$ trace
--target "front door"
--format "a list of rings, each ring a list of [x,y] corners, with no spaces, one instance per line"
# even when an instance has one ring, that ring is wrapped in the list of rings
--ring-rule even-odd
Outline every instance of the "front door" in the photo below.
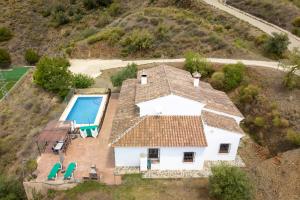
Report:
[[[159,161],[159,157],[160,159],[159,153],[160,153],[158,148],[151,148],[149,149],[148,150],[147,165],[147,167],[150,171],[151,169],[152,162],[153,163],[158,163]]]

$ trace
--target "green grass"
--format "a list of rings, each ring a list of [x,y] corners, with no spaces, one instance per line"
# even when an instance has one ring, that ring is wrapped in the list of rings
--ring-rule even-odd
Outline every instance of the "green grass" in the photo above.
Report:
[[[5,83],[0,83],[0,88],[2,88],[4,84],[7,86],[5,86],[8,92],[20,78],[27,72],[29,68],[25,67],[17,67],[19,68],[15,68],[10,71],[1,71],[2,74],[4,79],[5,79]],[[4,96],[2,95],[4,94],[0,93],[0,99]]]
[[[109,186],[102,184],[98,182],[90,181],[80,184],[73,188],[66,191],[51,191],[51,198],[58,197],[57,200],[64,199],[70,199],[74,200],[79,199],[84,199],[88,200],[92,199],[115,200],[131,200],[135,199],[142,200],[155,200],[160,199],[169,200],[180,199],[184,199],[188,196],[190,200],[198,200],[200,195],[202,200],[208,200],[207,179],[177,179],[179,180],[171,179],[143,179],[140,174],[124,175],[122,179],[122,184],[117,186]]]

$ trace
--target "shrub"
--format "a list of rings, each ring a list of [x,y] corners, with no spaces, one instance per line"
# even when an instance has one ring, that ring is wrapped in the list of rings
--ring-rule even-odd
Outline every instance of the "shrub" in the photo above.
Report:
[[[111,16],[106,12],[103,12],[99,17],[95,26],[99,28],[101,28],[105,26],[111,22],[112,20]]]
[[[214,88],[219,89],[223,89],[224,87],[224,83],[225,77],[224,72],[214,72],[211,78],[211,83]]]
[[[153,46],[154,41],[154,37],[152,33],[145,29],[141,30],[135,29],[124,38],[121,42],[122,46],[125,47],[125,51],[128,53],[132,53],[149,49]]]
[[[203,57],[200,54],[192,52],[189,52],[185,54],[185,69],[192,73],[196,71],[198,71],[201,75],[203,77],[208,77],[213,73],[212,64],[209,62]]]
[[[11,63],[11,59],[10,55],[7,50],[3,49],[0,48],[0,68],[4,69],[9,67]]]
[[[250,200],[252,197],[252,187],[250,183],[250,181],[245,172],[244,172],[240,169],[236,167],[224,165],[220,165],[218,166],[214,166],[211,168],[212,172],[212,174],[209,178],[209,189],[210,195],[216,198],[216,199],[225,200]]]
[[[282,62],[281,65],[287,71],[284,77],[283,81],[283,85],[289,89],[293,89],[297,87],[300,87],[300,79],[298,75],[296,73],[299,69],[300,71],[300,53],[299,49],[294,49],[293,51],[288,54],[288,58],[287,60]]]
[[[260,46],[266,43],[266,42],[269,38],[270,37],[266,34],[262,34],[258,36],[255,38],[255,44],[259,46]]]
[[[120,14],[121,12],[121,5],[118,3],[115,2],[113,3],[109,6],[108,11],[109,15],[114,16],[116,16]]]
[[[0,42],[2,41],[6,41],[11,39],[13,35],[12,34],[11,30],[6,27],[0,27]]]
[[[286,136],[288,140],[294,144],[295,144],[299,146],[300,146],[300,133],[298,133],[295,131],[291,129],[288,129],[287,134],[287,136]]]
[[[112,0],[84,0],[83,3],[84,7],[89,10],[98,8],[98,7],[102,6],[106,7],[110,5],[112,2]]]
[[[293,20],[292,25],[296,27],[300,27],[300,16],[297,17]]]
[[[97,34],[88,38],[87,42],[89,43],[87,44],[93,44],[99,41],[106,41],[111,45],[113,45],[119,42],[121,38],[125,33],[123,29],[118,27],[112,27],[114,28],[110,28],[106,29],[99,34]]]
[[[170,28],[164,24],[159,24],[156,29],[155,34],[157,39],[162,40],[166,39],[168,36],[169,30]]]
[[[239,86],[242,81],[244,77],[245,65],[242,63],[239,63],[235,64],[229,64],[224,66],[223,71],[225,76],[224,85],[226,90],[230,90],[235,88]]]
[[[27,49],[24,56],[25,59],[28,64],[33,65],[37,63],[40,57],[37,52],[32,49]]]
[[[292,29],[292,33],[297,36],[300,37],[300,28],[298,27]]]
[[[254,120],[254,124],[259,127],[264,127],[266,123],[265,119],[263,118],[265,117],[256,117]]]
[[[125,68],[123,69],[119,72],[111,77],[111,80],[114,87],[118,87],[121,86],[123,81],[130,78],[136,78],[137,72],[137,65],[133,63],[131,64],[130,64]]]
[[[29,173],[33,173],[37,168],[37,164],[36,160],[32,159],[31,159],[27,161],[25,165],[26,171]]]
[[[59,12],[55,12],[53,15],[53,22],[56,24],[54,24],[56,27],[69,23],[69,19],[64,12],[65,11],[57,11]]]
[[[289,121],[287,119],[283,118],[281,118],[281,117],[277,115],[277,116],[274,117],[272,121],[273,125],[273,126],[278,127],[280,127],[285,128],[289,126]]]
[[[83,74],[75,74],[73,78],[73,84],[75,88],[87,88],[94,84],[94,82],[95,82],[93,78],[87,75]]]
[[[242,88],[239,92],[239,102],[243,103],[247,103],[250,104],[255,100],[256,100],[260,90],[260,88],[254,85],[251,85],[251,84],[247,86]]]
[[[283,53],[288,49],[289,42],[290,44],[288,36],[285,34],[272,33],[272,37],[269,37],[266,41],[264,45],[264,51],[269,55],[277,57],[282,57]]]
[[[72,85],[72,75],[70,71],[68,69],[70,65],[67,59],[57,57],[57,58],[42,57],[39,61],[36,66],[36,69],[33,75],[34,83],[40,86],[46,90],[56,93],[63,98],[64,97],[66,96],[69,90]]]
[[[6,200],[22,200],[26,199],[25,193],[22,186],[22,181],[20,180],[18,180],[12,177],[5,177],[5,176],[0,174],[0,195],[1,199]]]

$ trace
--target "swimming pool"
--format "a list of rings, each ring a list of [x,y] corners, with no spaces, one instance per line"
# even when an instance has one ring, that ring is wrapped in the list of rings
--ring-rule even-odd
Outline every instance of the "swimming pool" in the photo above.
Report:
[[[61,117],[59,121],[71,121],[75,122],[77,128],[78,127],[89,125],[99,125],[99,124],[104,113],[107,95],[75,95],[71,100]]]

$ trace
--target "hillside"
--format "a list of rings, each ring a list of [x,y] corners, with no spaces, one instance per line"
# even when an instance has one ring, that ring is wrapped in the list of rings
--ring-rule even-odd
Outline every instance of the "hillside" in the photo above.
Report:
[[[300,0],[227,0],[228,4],[254,15],[276,25],[277,25],[295,34],[296,35],[300,36],[300,31],[299,24],[295,25],[293,23],[295,19],[300,17]]]
[[[136,58],[143,57],[180,57],[188,50],[195,50],[209,56],[240,58],[257,58],[264,59],[260,51],[256,47],[253,41],[261,32],[236,19],[229,15],[200,2],[186,8],[171,1],[162,0],[150,2],[146,1],[131,0],[121,1],[117,0],[109,6],[90,9],[79,0],[70,0],[63,4],[56,0],[48,1],[44,0],[12,1],[5,0],[0,2],[1,12],[0,25],[9,28],[14,36],[8,41],[0,42],[0,48],[8,49],[12,57],[13,64],[24,64],[24,53],[26,49],[32,48],[36,50],[42,55],[70,55],[77,58],[98,57],[102,58],[117,57],[132,57]],[[150,46],[146,51],[120,52],[122,48],[126,48],[126,44],[122,43],[114,44],[103,41],[98,41],[88,45],[85,39],[93,35],[99,34],[108,28],[119,27],[124,35],[116,40],[124,40],[136,29],[148,30],[152,38]]]

